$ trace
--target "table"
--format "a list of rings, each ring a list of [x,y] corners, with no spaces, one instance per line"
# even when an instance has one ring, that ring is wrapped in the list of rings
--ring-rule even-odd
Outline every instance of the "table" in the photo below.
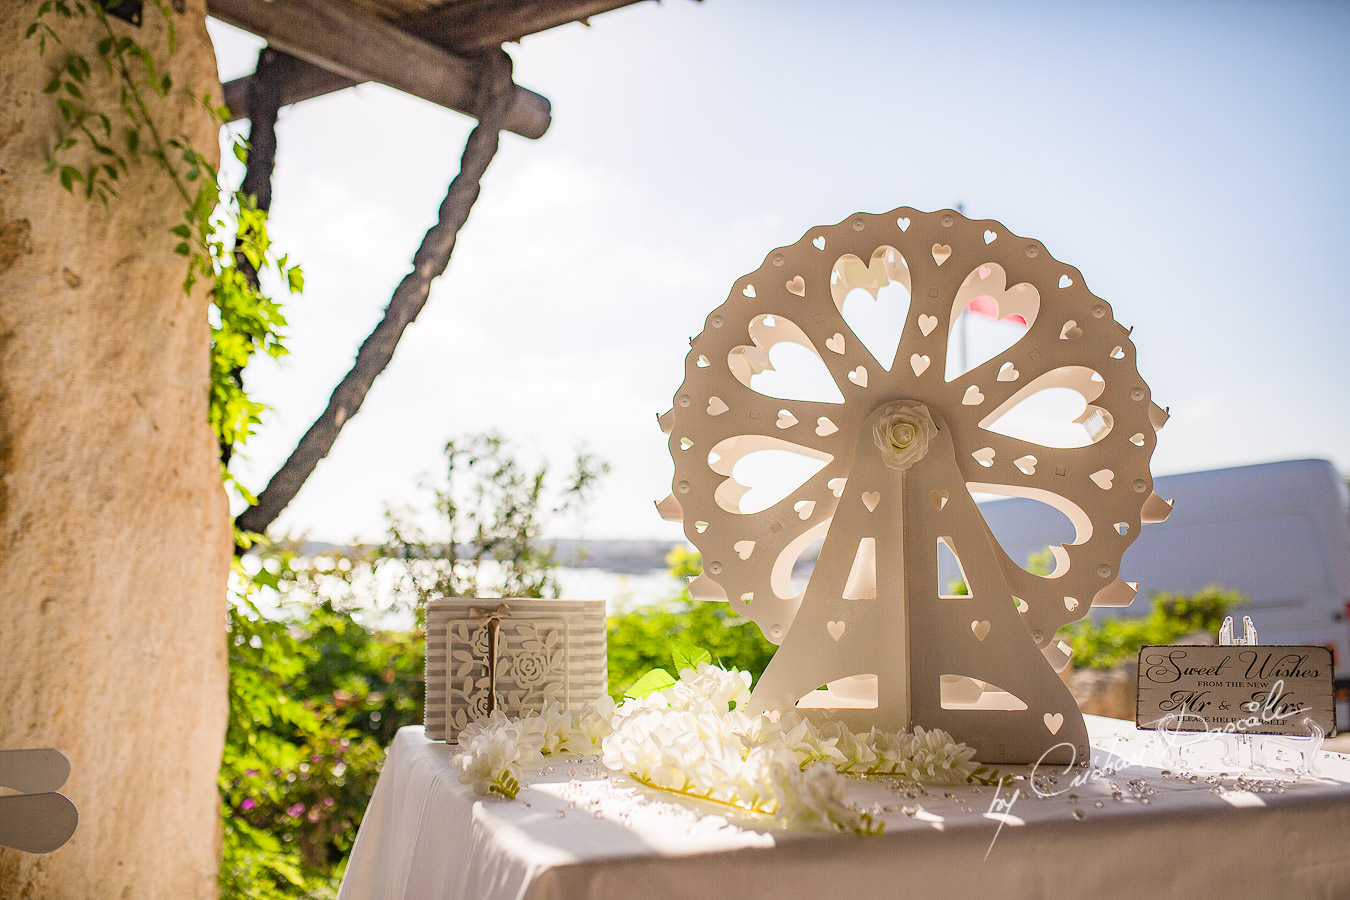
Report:
[[[449,762],[454,747],[427,740],[420,727],[404,728],[396,735],[351,855],[338,900],[445,898],[542,900],[592,898],[694,898],[973,897],[1350,897],[1350,757],[1322,752],[1319,777],[1248,772],[1265,783],[1266,792],[1236,790],[1238,770],[1224,772],[1214,742],[1186,750],[1187,775],[1169,768],[1159,741],[1125,722],[1089,716],[1092,768],[1011,769],[1020,776],[1012,788],[930,786],[912,798],[895,778],[858,780],[857,801],[885,820],[885,834],[867,838],[785,831],[759,817],[650,790],[603,769],[595,757],[564,757],[529,777],[515,802],[472,795]],[[1031,788],[1033,778],[1052,797],[1039,798]]]

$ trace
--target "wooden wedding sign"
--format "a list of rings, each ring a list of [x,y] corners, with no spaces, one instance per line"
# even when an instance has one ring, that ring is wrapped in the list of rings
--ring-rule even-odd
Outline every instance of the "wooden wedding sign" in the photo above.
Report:
[[[1329,648],[1312,646],[1253,645],[1207,646],[1145,646],[1139,651],[1139,682],[1136,723],[1139,728],[1272,735],[1309,735],[1311,730],[1304,720],[1310,720],[1326,734],[1334,730],[1332,657]]]

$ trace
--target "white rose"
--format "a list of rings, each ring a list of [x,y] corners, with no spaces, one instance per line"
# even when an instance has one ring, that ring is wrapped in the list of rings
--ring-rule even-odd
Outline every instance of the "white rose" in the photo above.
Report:
[[[903,471],[926,456],[929,443],[936,435],[937,428],[926,406],[917,403],[912,405],[899,405],[888,408],[881,416],[874,429],[874,442],[888,467]]]

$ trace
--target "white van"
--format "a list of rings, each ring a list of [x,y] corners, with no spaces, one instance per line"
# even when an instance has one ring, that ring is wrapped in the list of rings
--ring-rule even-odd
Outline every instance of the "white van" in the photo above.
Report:
[[[1139,584],[1139,597],[1130,608],[1093,608],[1092,616],[1141,615],[1150,610],[1149,595],[1157,592],[1192,593],[1211,583],[1240,590],[1252,602],[1237,612],[1252,616],[1261,644],[1323,645],[1332,649],[1338,681],[1350,677],[1350,489],[1328,460],[1306,459],[1158,477],[1153,490],[1176,503],[1166,523],[1146,525],[1123,559],[1120,577]],[[1011,558],[1020,562],[1045,547],[1072,541],[1075,532],[1066,517],[1043,503],[1020,499],[998,499],[979,505],[990,527]],[[949,559],[940,574],[943,584],[960,577]]]

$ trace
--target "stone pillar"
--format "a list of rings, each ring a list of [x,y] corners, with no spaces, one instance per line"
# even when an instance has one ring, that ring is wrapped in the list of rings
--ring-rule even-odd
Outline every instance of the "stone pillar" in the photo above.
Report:
[[[64,43],[39,59],[36,41],[22,39],[37,3],[2,3],[0,7],[0,748],[57,747],[70,757],[74,770],[63,791],[79,809],[79,826],[69,844],[47,856],[0,849],[0,896],[7,898],[214,898],[220,848],[216,785],[226,718],[225,603],[230,551],[229,514],[207,421],[209,328],[204,284],[184,295],[185,257],[175,255],[169,229],[180,222],[186,204],[148,158],[135,165],[108,206],[65,191],[43,165],[60,123],[52,97],[41,89],[66,48],[80,48],[92,63],[95,100],[113,116],[119,104],[93,53],[98,34],[95,19],[76,19],[57,27]],[[164,134],[186,134],[206,154],[217,156],[217,131],[208,114],[183,91],[219,93],[213,51],[204,26],[205,0],[188,0],[186,12],[174,14],[179,50],[164,67],[174,78],[173,94],[151,108]],[[167,62],[165,22],[147,1],[143,25],[114,24]]]

